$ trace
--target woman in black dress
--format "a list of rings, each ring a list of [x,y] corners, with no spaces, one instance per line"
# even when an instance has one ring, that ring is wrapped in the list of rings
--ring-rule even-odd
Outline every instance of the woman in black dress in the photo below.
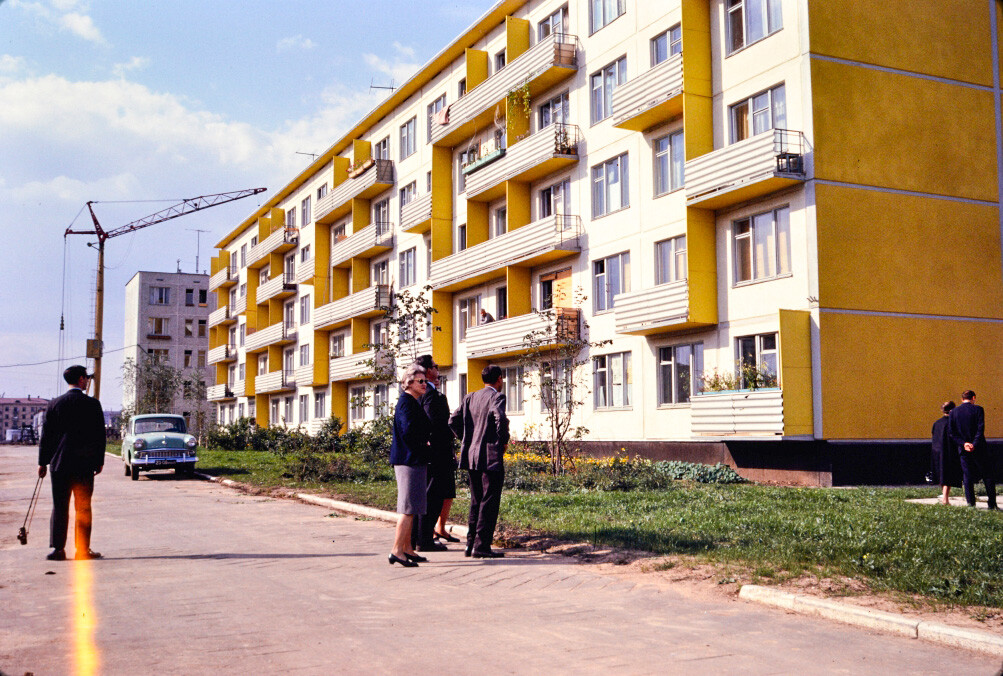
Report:
[[[949,504],[949,494],[952,486],[961,487],[961,475],[960,462],[955,445],[951,442],[949,434],[949,414],[955,407],[954,401],[948,401],[942,405],[943,416],[933,424],[932,431],[931,473],[933,482],[942,486],[941,504]]]

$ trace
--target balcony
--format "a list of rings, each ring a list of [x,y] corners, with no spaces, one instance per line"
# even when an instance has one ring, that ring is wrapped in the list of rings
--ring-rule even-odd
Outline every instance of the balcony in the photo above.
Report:
[[[296,270],[295,281],[301,284],[312,284],[316,269],[316,258],[312,257],[308,260],[300,263]]]
[[[237,380],[230,386],[235,396],[239,397],[242,396],[246,396],[246,381],[242,380]]]
[[[293,370],[279,370],[273,372],[257,375],[255,379],[255,394],[266,394],[275,393],[292,390],[296,389],[296,382]]]
[[[385,353],[374,350],[369,350],[349,355],[331,358],[329,365],[329,379],[333,382],[368,380],[372,375],[374,363],[385,367],[390,362],[385,358]]]
[[[530,313],[467,328],[466,337],[466,354],[468,358],[499,358],[519,355],[528,352],[527,336],[534,331],[547,331],[553,339],[552,347],[556,347],[566,340],[577,340],[580,334],[579,310],[572,308],[554,308],[552,316],[549,312],[541,313]]]
[[[213,291],[219,288],[225,288],[235,285],[238,281],[238,272],[236,267],[228,266],[223,266],[225,267],[211,276],[209,283],[209,291]]]
[[[237,397],[227,384],[219,384],[215,385],[207,386],[207,399],[210,401],[221,401],[232,400]]]
[[[371,223],[358,231],[348,236],[332,242],[331,249],[331,265],[335,267],[345,265],[353,258],[368,258],[392,250],[394,240],[392,223]]]
[[[287,344],[295,341],[297,336],[297,327],[292,324],[287,324],[284,322],[279,322],[263,329],[249,333],[245,336],[245,351],[248,353],[261,352],[270,345],[275,344]]]
[[[318,224],[330,224],[351,212],[353,198],[369,199],[393,186],[394,182],[394,165],[392,160],[380,159],[374,161],[369,168],[352,178],[348,178],[335,187],[332,191],[318,201],[315,208],[315,219]]]
[[[316,308],[313,317],[313,325],[316,330],[336,328],[348,324],[353,317],[366,318],[379,316],[384,313],[384,308],[390,305],[389,289],[388,285],[376,285],[362,290]]]
[[[578,162],[578,148],[581,137],[580,130],[576,125],[553,124],[503,150],[498,159],[484,164],[488,157],[483,157],[471,163],[477,167],[472,171],[466,167],[465,192],[467,198],[479,201],[490,201],[505,195],[505,181],[511,180],[523,182],[529,182],[553,173]]]
[[[233,319],[236,320],[239,315],[246,312],[247,304],[247,295],[237,298],[234,302],[233,307],[231,313]]]
[[[297,245],[299,237],[298,229],[287,227],[279,227],[260,243],[251,248],[248,258],[248,268],[258,268],[267,263],[267,257],[273,253],[282,253],[292,249]]]
[[[227,324],[236,322],[236,315],[230,313],[228,305],[224,305],[211,312],[208,318],[208,326],[211,327],[222,324]]]
[[[289,297],[296,294],[297,287],[294,274],[283,272],[257,288],[256,302],[260,304],[272,299],[279,299]]]
[[[401,228],[404,232],[415,233],[421,233],[430,229],[431,225],[432,204],[431,191],[415,198],[410,202],[402,207],[401,214]]]
[[[434,289],[454,292],[475,286],[503,274],[505,266],[514,265],[531,266],[577,254],[581,251],[580,240],[581,228],[580,219],[576,216],[554,215],[516,229],[433,262],[431,269],[431,283]]]
[[[784,416],[782,391],[778,388],[757,390],[745,390],[703,393],[691,398],[691,430],[694,435],[717,436],[781,436],[784,430]]]
[[[690,322],[690,302],[688,281],[685,280],[616,295],[614,299],[615,331],[620,334],[647,335],[700,326],[705,324]]]
[[[760,197],[803,182],[806,177],[804,159],[806,144],[802,132],[776,129],[769,131],[693,159],[685,164],[685,187],[688,205],[706,209],[719,209]]]
[[[238,356],[237,350],[235,345],[222,345],[208,350],[207,358],[209,364],[228,362],[237,360]]]
[[[293,374],[294,382],[301,386],[307,386],[317,384],[322,385],[326,385],[326,382],[314,383],[314,368],[312,364],[309,364],[304,366],[300,366],[295,369]]]
[[[576,56],[578,40],[576,36],[560,33],[554,33],[541,40],[534,46],[511,61],[505,67],[471,89],[462,97],[450,105],[446,124],[433,126],[431,136],[433,145],[453,147],[479,130],[493,126],[496,105],[504,104],[508,92],[521,87],[524,82],[528,85],[530,96],[535,96],[573,75],[578,68]]]
[[[683,74],[682,55],[680,54],[666,60],[615,89],[612,98],[612,126],[633,131],[643,131],[683,114]]]

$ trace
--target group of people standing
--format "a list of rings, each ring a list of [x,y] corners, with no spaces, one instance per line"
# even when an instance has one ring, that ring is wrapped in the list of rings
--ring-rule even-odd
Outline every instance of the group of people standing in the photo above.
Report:
[[[985,485],[989,510],[997,510],[994,459],[985,440],[985,417],[983,408],[975,404],[976,393],[967,389],[962,395],[962,404],[958,406],[951,400],[942,405],[943,416],[932,425],[931,477],[933,482],[940,484],[942,488],[941,503],[949,504],[950,487],[962,485],[967,504],[973,508],[976,504],[974,482],[977,476],[981,477]]]
[[[413,568],[428,559],[416,551],[446,551],[445,542],[460,542],[446,532],[446,523],[455,493],[455,472],[457,465],[453,439],[461,440],[459,468],[467,471],[471,490],[465,556],[477,558],[501,558],[504,554],[491,549],[499,510],[504,474],[503,456],[509,437],[509,422],[505,412],[504,373],[497,365],[488,365],[481,372],[484,388],[467,394],[458,408],[451,413],[446,394],[439,389],[439,370],[431,355],[423,355],[406,369],[394,414],[390,461],[394,468],[398,489],[397,511],[399,515],[393,545],[387,561]]]

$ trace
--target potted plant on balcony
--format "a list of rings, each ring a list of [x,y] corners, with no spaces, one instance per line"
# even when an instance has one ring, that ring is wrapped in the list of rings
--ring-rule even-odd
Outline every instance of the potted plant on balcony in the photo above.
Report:
[[[513,130],[515,125],[516,120],[520,119],[528,121],[531,114],[531,98],[529,89],[528,80],[526,80],[518,87],[509,91],[506,95],[506,126],[509,131]]]
[[[568,126],[564,124],[555,124],[555,154],[562,155],[577,155],[577,146],[571,142]]]
[[[737,372],[723,372],[714,370],[702,376],[702,393],[710,393],[777,388],[779,384],[777,375],[765,363],[757,364],[740,361],[736,363]]]
[[[364,160],[349,165],[347,172],[348,172],[348,178],[354,178],[360,175],[374,165],[375,161],[371,157]]]

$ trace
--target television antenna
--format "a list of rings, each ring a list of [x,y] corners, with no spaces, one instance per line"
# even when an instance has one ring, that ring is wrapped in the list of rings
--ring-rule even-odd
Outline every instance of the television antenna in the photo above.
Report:
[[[210,230],[193,228],[194,229],[185,229],[188,231],[192,231],[197,233],[196,257],[195,262],[195,273],[198,274],[199,270],[200,239],[201,233],[206,233],[210,232]]]

